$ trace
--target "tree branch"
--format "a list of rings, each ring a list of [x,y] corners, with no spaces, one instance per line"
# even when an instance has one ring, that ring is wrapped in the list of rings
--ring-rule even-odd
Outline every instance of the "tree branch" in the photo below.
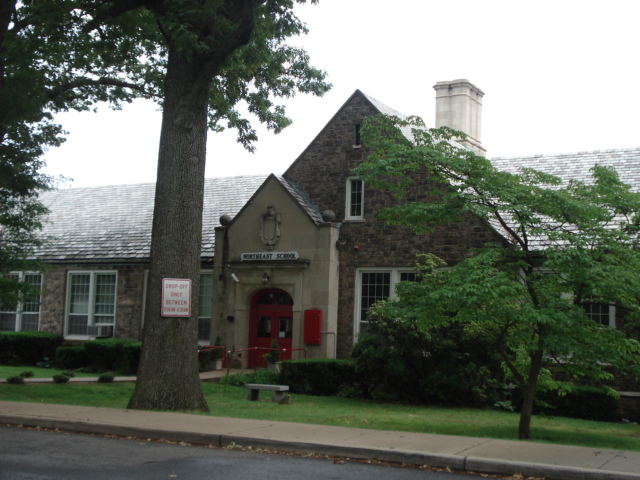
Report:
[[[47,92],[47,98],[51,101],[55,101],[63,96],[67,93],[79,88],[101,86],[109,86],[120,87],[136,91],[146,96],[151,96],[151,94],[141,85],[120,80],[109,78],[90,79],[86,78],[81,78],[73,80],[75,81],[62,84]],[[69,99],[79,98],[79,96],[71,96],[66,98]]]

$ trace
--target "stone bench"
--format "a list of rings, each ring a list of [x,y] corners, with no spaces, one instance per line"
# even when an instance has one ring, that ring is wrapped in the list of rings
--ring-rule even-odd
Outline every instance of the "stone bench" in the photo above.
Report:
[[[257,401],[259,397],[259,392],[262,390],[271,391],[272,393],[271,399],[275,402],[279,402],[283,401],[285,397],[283,393],[289,390],[289,385],[279,385],[257,384],[245,384],[245,387],[248,391],[248,395],[247,399],[251,401]]]

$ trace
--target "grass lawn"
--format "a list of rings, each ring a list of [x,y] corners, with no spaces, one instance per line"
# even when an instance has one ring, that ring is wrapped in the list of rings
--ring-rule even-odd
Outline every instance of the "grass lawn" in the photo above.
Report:
[[[203,382],[203,389],[213,416],[280,421],[437,434],[458,435],[513,440],[517,439],[519,414],[502,411],[418,406],[336,397],[317,397],[293,394],[290,405],[281,405],[269,401],[269,392],[261,392],[263,401],[253,402],[246,401],[246,390],[242,387],[233,387]],[[532,422],[532,434],[536,442],[563,444],[612,449],[640,451],[640,425],[600,422],[554,417],[536,416]],[[76,383],[72,384],[32,384],[20,385],[0,384],[0,401],[13,401],[78,405],[125,409],[133,389],[133,383],[114,384]]]

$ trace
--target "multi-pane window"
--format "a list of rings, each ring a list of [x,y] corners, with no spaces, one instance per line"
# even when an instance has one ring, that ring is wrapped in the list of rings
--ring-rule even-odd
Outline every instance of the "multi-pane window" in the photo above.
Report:
[[[615,306],[609,304],[590,302],[588,302],[583,304],[585,312],[590,319],[602,325],[615,327]]]
[[[198,341],[202,343],[209,343],[211,340],[211,329],[212,307],[213,275],[212,273],[206,273],[202,272],[200,276],[199,307],[198,322]]]
[[[30,291],[20,296],[18,300],[10,304],[4,304],[0,305],[0,331],[18,331],[39,330],[40,312],[40,293],[42,278],[41,273],[25,273],[21,272],[2,275],[7,279],[15,281],[21,281],[33,288]]]
[[[346,191],[346,208],[345,219],[350,220],[362,220],[364,217],[363,209],[364,199],[364,183],[361,179],[354,177],[347,178]]]
[[[357,274],[356,293],[357,304],[355,324],[355,333],[357,334],[365,332],[368,326],[367,316],[370,307],[379,300],[383,300],[395,297],[395,287],[398,282],[403,281],[416,281],[415,271],[411,269],[406,269],[390,268],[388,269],[364,269],[358,270]]]
[[[116,289],[117,277],[116,272],[73,272],[69,274],[67,305],[67,312],[66,335],[73,336],[104,336],[106,332],[113,332],[105,328],[99,330],[91,328],[97,326],[113,327],[115,323]]]

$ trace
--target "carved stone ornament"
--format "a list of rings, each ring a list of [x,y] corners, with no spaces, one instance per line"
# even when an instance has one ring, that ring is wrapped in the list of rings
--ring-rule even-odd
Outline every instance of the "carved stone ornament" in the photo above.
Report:
[[[263,244],[271,251],[277,244],[280,238],[280,231],[281,215],[277,213],[276,208],[268,205],[266,214],[261,215],[260,222],[260,238]]]

